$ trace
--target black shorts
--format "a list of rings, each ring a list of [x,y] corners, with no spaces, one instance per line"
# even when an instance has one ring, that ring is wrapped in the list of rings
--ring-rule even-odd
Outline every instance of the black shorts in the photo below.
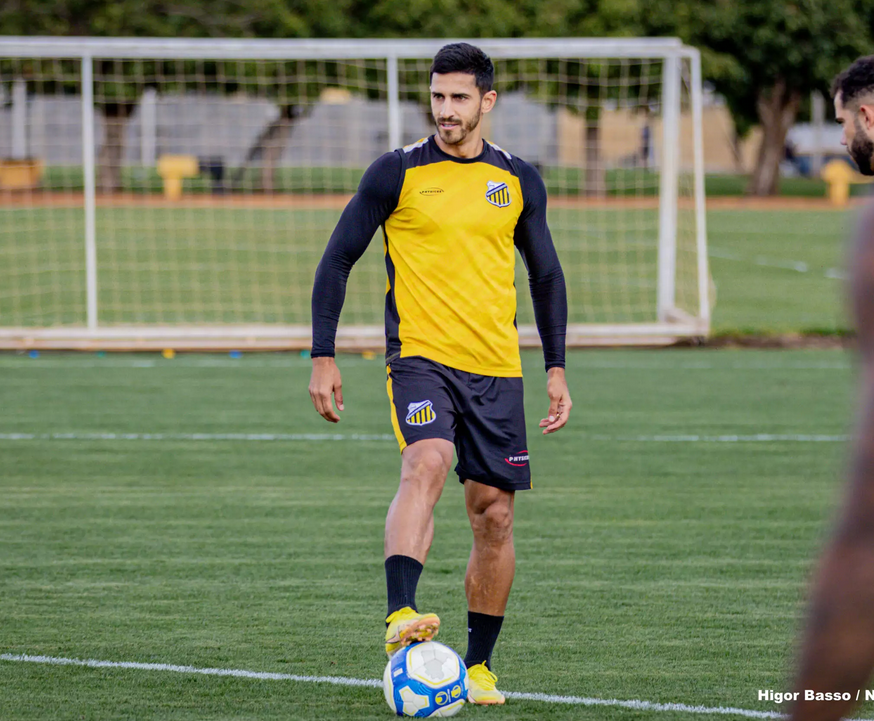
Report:
[[[398,358],[389,364],[387,386],[391,407],[392,423],[402,452],[407,445],[421,440],[440,438],[454,443],[458,459],[456,471],[462,483],[467,479],[509,491],[531,489],[531,480],[525,428],[522,378],[483,376],[454,369],[422,357]]]

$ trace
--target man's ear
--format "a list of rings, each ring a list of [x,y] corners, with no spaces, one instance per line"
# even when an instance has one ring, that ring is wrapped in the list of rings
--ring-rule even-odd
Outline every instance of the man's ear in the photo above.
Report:
[[[874,104],[862,104],[859,109],[862,121],[865,128],[870,131],[874,131]]]
[[[483,95],[481,109],[483,113],[490,112],[496,103],[497,95],[496,91],[492,90]],[[872,120],[874,120],[874,106],[871,106],[872,114]]]

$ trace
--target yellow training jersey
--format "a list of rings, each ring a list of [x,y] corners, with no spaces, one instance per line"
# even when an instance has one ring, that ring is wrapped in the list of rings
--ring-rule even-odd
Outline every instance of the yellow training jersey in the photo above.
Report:
[[[546,222],[546,191],[535,168],[485,140],[481,154],[471,159],[458,158],[441,151],[433,136],[381,157],[369,167],[333,234],[317,272],[313,296],[313,357],[333,355],[335,334],[349,269],[364,251],[378,225],[383,227],[387,277],[385,314],[388,363],[400,357],[420,356],[456,369],[481,375],[504,377],[522,376],[516,321],[515,248],[520,251],[528,269],[537,322],[548,367],[564,364],[564,341],[567,310],[563,276]]]
[[[481,155],[472,159],[461,159],[445,154],[431,137],[403,149],[404,174],[396,207],[384,224],[386,262],[388,271],[387,303],[392,309],[396,327],[388,330],[390,356],[421,356],[460,370],[490,376],[521,376],[516,317],[515,260],[514,232],[523,207],[522,187],[507,154],[487,142]]]

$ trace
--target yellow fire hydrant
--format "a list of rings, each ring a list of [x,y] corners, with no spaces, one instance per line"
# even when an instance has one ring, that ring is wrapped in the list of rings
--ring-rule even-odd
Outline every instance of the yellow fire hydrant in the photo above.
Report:
[[[828,196],[833,205],[845,206],[849,200],[850,184],[871,183],[872,179],[862,175],[854,169],[845,161],[834,159],[825,164],[821,172],[821,176],[828,186]]]
[[[185,155],[163,155],[158,159],[157,170],[163,181],[164,195],[167,199],[178,200],[182,194],[182,179],[198,176],[199,172],[199,164],[195,156]]]

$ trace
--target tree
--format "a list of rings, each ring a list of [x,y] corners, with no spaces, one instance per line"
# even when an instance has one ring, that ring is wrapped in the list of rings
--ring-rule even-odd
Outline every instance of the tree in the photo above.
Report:
[[[352,0],[338,0],[327,5],[315,0],[163,0],[8,0],[0,6],[0,34],[23,35],[134,37],[244,37],[255,38],[331,37],[352,35],[347,11]],[[95,105],[103,117],[104,137],[98,140],[97,183],[102,193],[121,190],[121,171],[127,125],[149,80],[160,74],[163,89],[185,90],[191,87],[227,93],[260,87],[259,74],[283,74],[281,62],[262,67],[250,62],[228,74],[223,63],[195,61],[181,63],[154,61],[118,61],[98,59],[94,68]],[[275,163],[290,135],[293,119],[301,115],[300,105],[316,91],[310,83],[300,83],[289,97],[275,98],[279,106],[278,118],[264,128],[248,154],[250,160],[263,160],[262,187],[272,188]],[[13,71],[44,91],[48,89],[38,61],[16,65]],[[70,69],[64,73],[63,90],[79,93],[78,67],[66,62]]]
[[[783,156],[787,132],[795,121],[803,98],[813,90],[828,91],[831,80],[843,67],[870,48],[871,36],[870,9],[866,0],[644,0],[646,29],[649,34],[677,34],[688,43],[702,47],[704,75],[726,99],[740,136],[757,123],[762,127],[763,136],[747,192],[756,195],[771,195],[779,192],[779,166]]]
[[[364,9],[361,28],[374,36],[405,37],[570,37],[635,36],[642,33],[639,0],[522,0],[515,2],[500,0],[441,0],[378,0]],[[584,119],[581,143],[585,151],[585,194],[602,195],[606,192],[605,171],[601,158],[600,139],[601,106],[605,92],[619,93],[618,84],[607,88],[603,82],[608,76],[613,79],[624,71],[617,66],[593,61],[562,60],[549,62],[547,76],[563,78],[561,82],[526,80],[512,85],[502,82],[502,92],[521,90],[553,106],[559,104]],[[499,77],[538,76],[536,62],[505,61],[498,64]],[[422,93],[409,92],[407,96],[427,106],[426,84],[421,83]],[[529,68],[529,73],[519,73],[523,65]]]
[[[13,0],[0,7],[0,34],[72,36],[99,34],[111,35],[121,33],[130,26],[149,16],[140,12],[135,2],[124,0],[116,3],[98,2],[91,0],[57,0],[53,2],[42,2],[38,0]],[[103,115],[105,132],[98,156],[98,185],[102,191],[120,188],[120,158],[124,148],[124,133],[126,125],[136,103],[134,95],[136,88],[113,82],[106,82],[106,78],[114,74],[114,69],[110,61],[97,61],[95,65],[95,88],[96,106]],[[53,75],[43,71],[43,61],[36,60],[17,65],[15,73],[26,80],[31,87],[38,86],[43,93],[50,89],[71,92],[80,92],[79,66],[70,61],[62,61],[65,68],[62,81],[46,80]]]
[[[646,85],[635,83],[631,75],[650,72],[650,67],[623,65],[600,61],[561,60],[552,62],[555,67],[551,76],[562,79],[546,92],[547,102],[558,103],[584,120],[581,141],[585,156],[585,164],[583,192],[589,196],[601,196],[607,193],[606,172],[602,158],[601,135],[603,104],[605,100],[619,100],[619,94],[626,93],[625,101],[631,105],[646,104],[647,97],[627,97],[636,89],[645,92]],[[639,0],[546,0],[542,2],[528,0],[523,5],[527,35],[537,37],[633,37],[642,34]],[[626,83],[617,82],[621,76]]]

